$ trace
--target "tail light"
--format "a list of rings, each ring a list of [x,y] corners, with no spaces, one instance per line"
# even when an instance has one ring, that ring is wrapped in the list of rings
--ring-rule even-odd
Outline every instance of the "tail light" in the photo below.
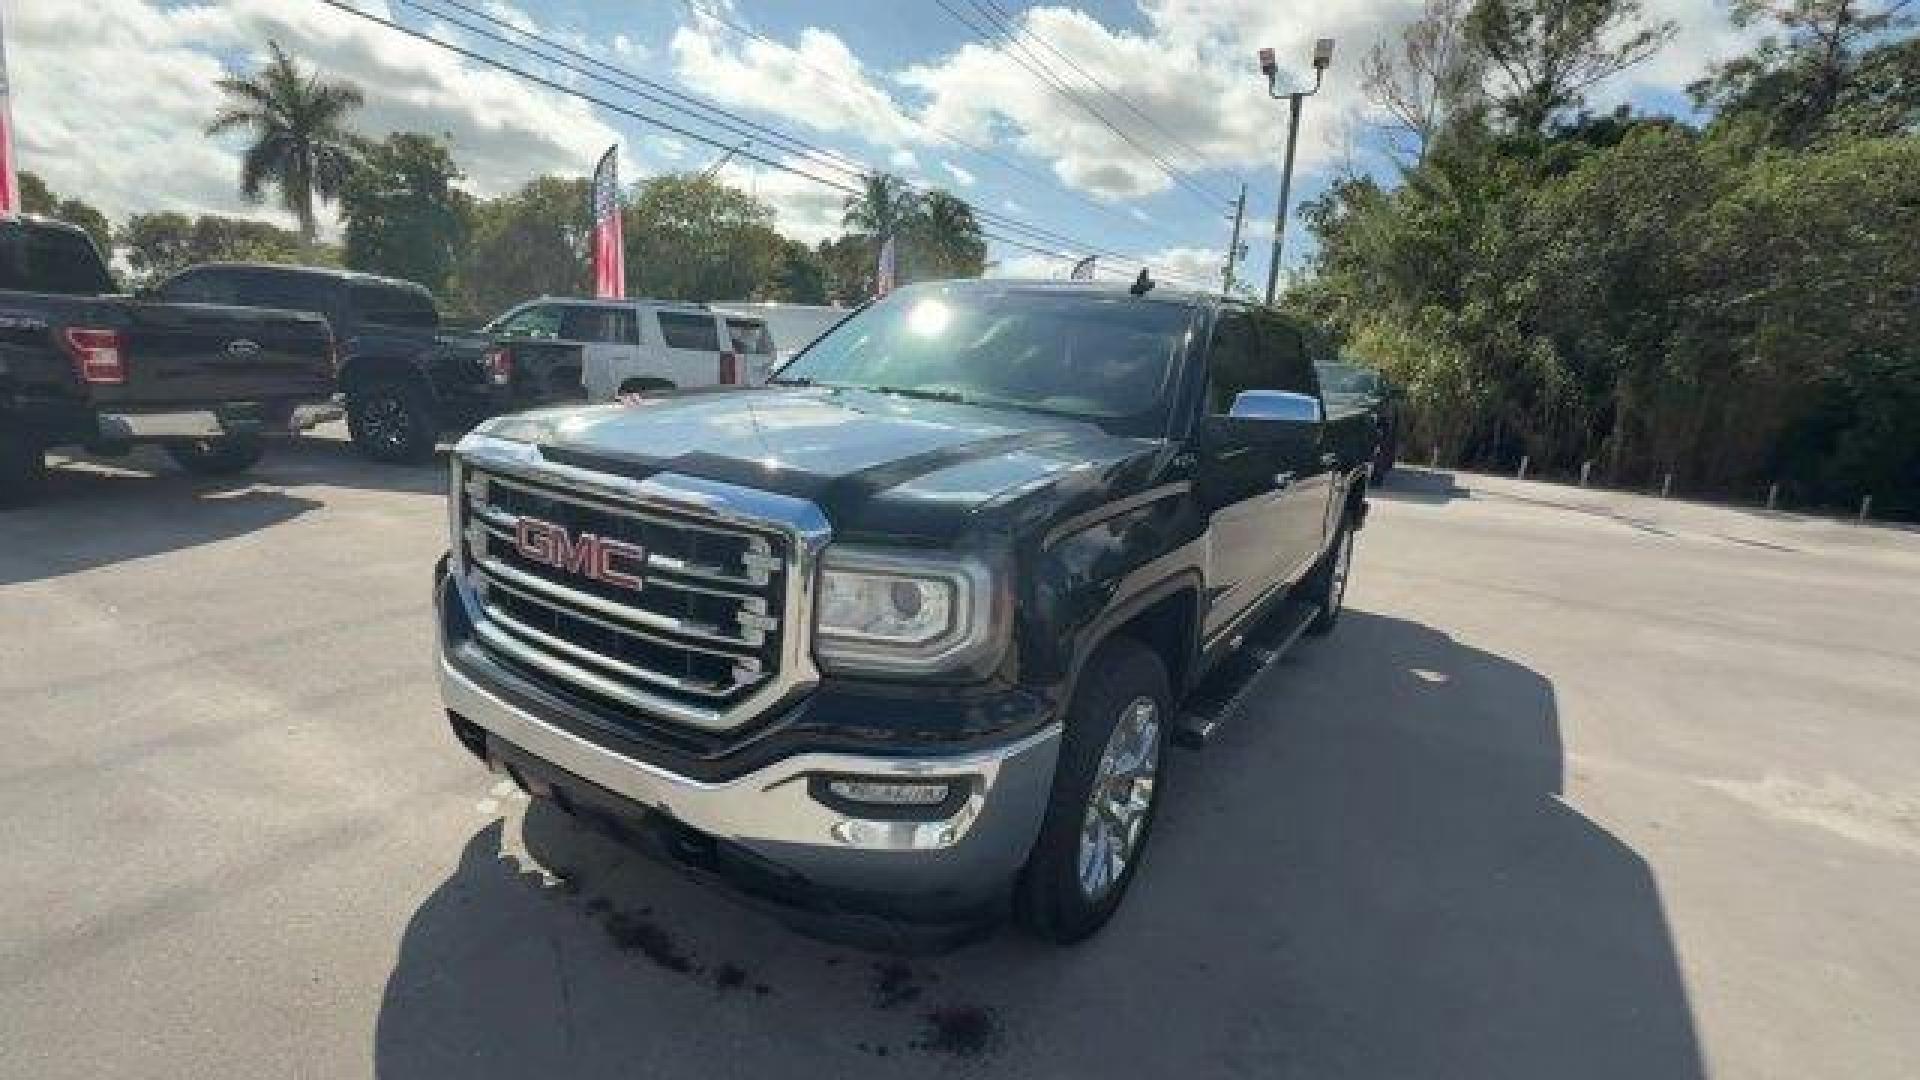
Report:
[[[127,374],[122,335],[115,330],[70,327],[63,331],[64,344],[71,358],[76,374],[84,383],[98,385],[118,385],[127,382]]]
[[[739,357],[733,352],[722,352],[719,356],[719,375],[718,382],[722,385],[736,385],[740,384]]]
[[[511,382],[513,370],[513,355],[510,349],[503,347],[496,347],[486,350],[482,361],[490,381],[495,386],[507,386]]]

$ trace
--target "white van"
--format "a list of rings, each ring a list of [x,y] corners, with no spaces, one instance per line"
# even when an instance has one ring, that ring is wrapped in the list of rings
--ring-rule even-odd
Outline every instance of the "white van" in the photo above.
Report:
[[[853,313],[853,308],[769,302],[726,302],[718,305],[723,311],[763,321],[773,336],[778,352],[778,361],[783,362]]]
[[[548,342],[579,347],[581,358],[581,381],[590,402],[604,402],[622,394],[672,388],[720,385],[758,385],[765,382],[775,364],[775,343],[764,320],[749,314],[717,311],[705,305],[641,299],[611,300],[544,297],[517,305],[487,325],[486,331],[506,341]]]

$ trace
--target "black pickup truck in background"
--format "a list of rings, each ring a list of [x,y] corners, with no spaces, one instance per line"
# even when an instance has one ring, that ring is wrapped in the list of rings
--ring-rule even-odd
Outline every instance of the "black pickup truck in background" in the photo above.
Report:
[[[356,444],[373,459],[396,462],[422,462],[432,457],[440,433],[465,430],[480,419],[543,399],[533,388],[547,365],[571,363],[571,379],[578,385],[578,356],[556,358],[498,348],[491,334],[444,331],[431,291],[414,282],[330,268],[261,264],[215,263],[188,267],[159,285],[153,294],[166,301],[235,304],[306,311],[326,317],[342,350],[339,383],[345,397],[349,429]]]
[[[628,403],[520,413],[483,423],[455,448],[451,550],[437,574],[442,696],[458,741],[534,793],[572,811],[609,816],[696,875],[726,881],[801,925],[887,944],[929,946],[1008,907],[1041,936],[1064,943],[1090,935],[1113,913],[1140,863],[1165,781],[1164,746],[1203,743],[1255,688],[1286,692],[1256,676],[1304,633],[1331,631],[1343,604],[1355,533],[1364,522],[1375,422],[1361,411],[1330,417],[1318,387],[1310,328],[1276,310],[1155,287],[985,280],[912,284],[844,320],[758,388],[675,390]]]
[[[334,404],[334,345],[325,320],[300,312],[146,302],[118,295],[105,262],[85,232],[65,223],[22,216],[0,221],[0,500],[21,501],[39,488],[48,449],[74,446],[102,455],[120,454],[136,444],[160,444],[183,467],[200,473],[228,473],[244,469],[260,458],[262,436],[302,429],[340,414]]]
[[[1382,373],[1370,367],[1346,361],[1325,361],[1315,365],[1329,413],[1337,416],[1352,412],[1366,413],[1373,418],[1376,431],[1376,441],[1372,464],[1372,481],[1377,484],[1386,482],[1397,459],[1401,433],[1400,412],[1397,389]]]

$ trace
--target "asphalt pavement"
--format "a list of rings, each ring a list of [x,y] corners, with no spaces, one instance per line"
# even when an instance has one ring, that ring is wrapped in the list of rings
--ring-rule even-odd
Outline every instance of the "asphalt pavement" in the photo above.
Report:
[[[432,680],[428,573],[445,543],[442,471],[370,465],[332,433],[281,449],[236,483],[187,477],[156,458],[61,466],[45,503],[0,517],[0,1077],[733,1077],[955,1075],[1026,1077],[1901,1078],[1920,1068],[1920,533],[1507,480],[1404,469],[1376,499],[1342,624],[1267,673],[1254,706],[1205,750],[1176,756],[1142,879],[1105,934],[1075,950],[1053,951],[1008,931],[944,957],[892,959],[805,938],[516,793],[482,770],[447,734]]]

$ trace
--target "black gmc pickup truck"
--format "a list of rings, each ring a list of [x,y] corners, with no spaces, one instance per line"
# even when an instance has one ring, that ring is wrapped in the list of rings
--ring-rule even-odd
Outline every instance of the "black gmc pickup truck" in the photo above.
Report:
[[[801,926],[911,947],[1010,910],[1038,934],[1063,944],[1093,934],[1112,914],[1140,864],[1162,791],[1168,742],[1202,743],[1254,685],[1254,676],[1305,632],[1328,632],[1340,612],[1356,530],[1364,523],[1372,420],[1327,421],[1306,336],[1284,315],[1206,295],[1068,283],[973,281],[908,286],[850,318],[798,355],[765,388],[678,392],[613,405],[538,411],[495,419],[466,436],[453,455],[452,549],[436,574],[442,694],[458,741],[536,795],[614,822],[695,873],[724,881]]]
[[[70,445],[111,456],[142,442],[161,445],[184,468],[203,473],[233,473],[252,465],[262,453],[261,436],[300,430],[341,414],[334,404],[334,346],[324,319],[296,312],[150,302],[118,296],[101,255],[85,232],[71,225],[32,217],[0,220],[0,502],[23,500],[40,485],[48,449]]]

